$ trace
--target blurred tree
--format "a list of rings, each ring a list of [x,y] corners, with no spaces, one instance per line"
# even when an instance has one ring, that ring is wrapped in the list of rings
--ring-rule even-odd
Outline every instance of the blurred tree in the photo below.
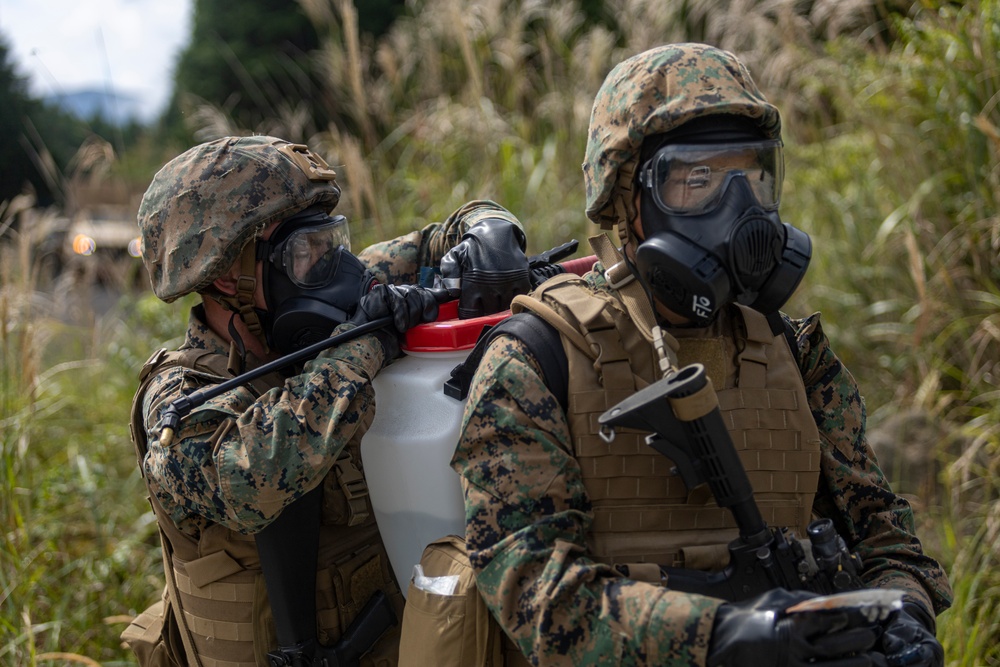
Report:
[[[192,136],[192,126],[203,129],[210,124],[202,117],[192,124],[183,121],[197,112],[199,104],[205,102],[226,112],[229,119],[218,119],[213,134],[223,134],[234,128],[253,128],[266,133],[275,118],[285,119],[282,128],[297,127],[300,135],[286,138],[300,141],[327,122],[321,87],[317,82],[314,53],[319,45],[317,33],[298,3],[285,0],[244,0],[236,11],[229,0],[195,0],[191,39],[179,57],[174,75],[174,90],[161,126],[167,138],[186,145],[205,138]],[[405,7],[405,0],[367,0],[357,3],[360,31],[376,37],[386,32]],[[299,121],[287,122],[291,116]]]
[[[18,75],[11,59],[7,42],[3,35],[0,35],[0,97],[5,101],[0,106],[0,134],[4,139],[0,144],[0,201],[9,200],[23,191],[28,187],[48,193],[39,173],[24,146],[26,120],[39,110],[40,104],[29,97],[26,79]]]
[[[359,28],[361,32],[376,38],[388,31],[392,24],[403,12],[406,4],[405,0],[354,0],[357,7]]]
[[[257,127],[264,118],[278,116],[278,109],[286,99],[300,99],[313,88],[308,53],[319,45],[316,33],[297,4],[282,0],[248,0],[236,6],[226,0],[195,0],[191,36],[188,46],[180,55],[174,75],[174,90],[164,121],[175,131],[185,132],[181,122],[182,115],[190,112],[201,100],[226,109],[238,125],[245,127]]]
[[[0,184],[0,201],[7,200],[25,191],[32,191],[41,205],[62,202],[62,171],[89,132],[85,123],[29,94],[26,78],[18,74],[6,38],[0,34],[0,109]]]

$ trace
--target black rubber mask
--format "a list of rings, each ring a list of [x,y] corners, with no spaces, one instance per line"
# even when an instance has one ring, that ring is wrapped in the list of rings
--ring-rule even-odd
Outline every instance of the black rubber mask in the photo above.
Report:
[[[781,221],[777,212],[781,180],[780,143],[771,141],[740,144],[685,146],[667,146],[659,150],[640,170],[640,209],[645,240],[636,249],[635,262],[639,276],[653,297],[672,311],[701,326],[711,321],[724,304],[736,302],[766,313],[778,310],[794,292],[806,271],[811,255],[811,242],[807,234]]]
[[[374,277],[350,250],[347,221],[344,216],[331,217],[322,211],[306,211],[290,218],[277,227],[269,240],[257,241],[257,259],[263,262],[263,288],[268,310],[259,311],[269,346],[283,354],[300,349],[328,337],[336,326],[346,321],[354,312],[360,299],[377,281]]]

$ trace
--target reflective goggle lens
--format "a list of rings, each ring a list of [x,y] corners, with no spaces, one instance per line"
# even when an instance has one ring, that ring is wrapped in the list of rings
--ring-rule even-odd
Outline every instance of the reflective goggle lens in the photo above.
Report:
[[[779,140],[770,141],[712,145],[678,144],[663,146],[642,169],[642,184],[650,190],[657,205],[665,212],[692,215],[707,212],[718,204],[731,177],[737,173],[743,174],[749,183],[759,204],[768,211],[778,208],[783,172],[782,144]]]
[[[335,274],[339,258],[340,247],[350,251],[350,239],[347,219],[343,216],[336,216],[324,224],[299,228],[291,233],[280,243],[276,254],[285,273],[299,288],[315,288],[327,284]]]

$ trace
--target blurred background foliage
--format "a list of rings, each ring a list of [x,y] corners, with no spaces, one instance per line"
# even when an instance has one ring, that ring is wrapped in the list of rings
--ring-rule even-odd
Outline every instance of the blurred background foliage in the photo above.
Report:
[[[126,427],[136,371],[153,348],[178,344],[190,302],[165,306],[143,289],[138,267],[112,288],[111,306],[95,310],[93,286],[76,273],[45,284],[31,230],[54,218],[80,179],[119,183],[137,199],[160,164],[194,143],[230,134],[266,133],[309,144],[337,168],[356,248],[444,218],[467,199],[485,197],[501,202],[525,222],[532,253],[597,231],[585,220],[581,165],[593,96],[611,65],[650,46],[673,41],[706,41],[737,52],[783,115],[787,170],[781,216],[811,234],[815,250],[809,274],[786,310],[795,317],[822,310],[824,327],[865,393],[871,440],[893,484],[913,501],[926,547],[948,567],[956,593],[955,607],[938,619],[949,665],[1000,665],[1000,455],[1000,220],[997,213],[1000,137],[1000,2],[924,0],[587,0],[414,0],[353,3],[349,0],[245,0],[237,13],[219,0],[196,0],[191,42],[178,61],[170,107],[156,126],[124,128],[64,118],[28,96],[0,46],[0,134],[0,425],[0,664],[135,664],[116,639],[126,621],[158,596],[161,577],[156,531],[138,475]]]

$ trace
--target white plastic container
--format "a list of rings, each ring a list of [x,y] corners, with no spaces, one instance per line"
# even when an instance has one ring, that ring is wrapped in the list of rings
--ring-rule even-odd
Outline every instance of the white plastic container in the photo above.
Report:
[[[458,441],[464,402],[445,395],[443,387],[453,368],[468,356],[484,326],[495,324],[509,315],[509,311],[485,317],[463,320],[456,319],[457,301],[441,305],[438,322],[417,326],[408,332],[403,348],[405,355],[380,372],[373,382],[376,394],[376,417],[361,443],[364,472],[376,518],[394,572],[405,596],[413,568],[428,543],[449,534],[464,535],[464,505],[459,477],[449,465]]]

